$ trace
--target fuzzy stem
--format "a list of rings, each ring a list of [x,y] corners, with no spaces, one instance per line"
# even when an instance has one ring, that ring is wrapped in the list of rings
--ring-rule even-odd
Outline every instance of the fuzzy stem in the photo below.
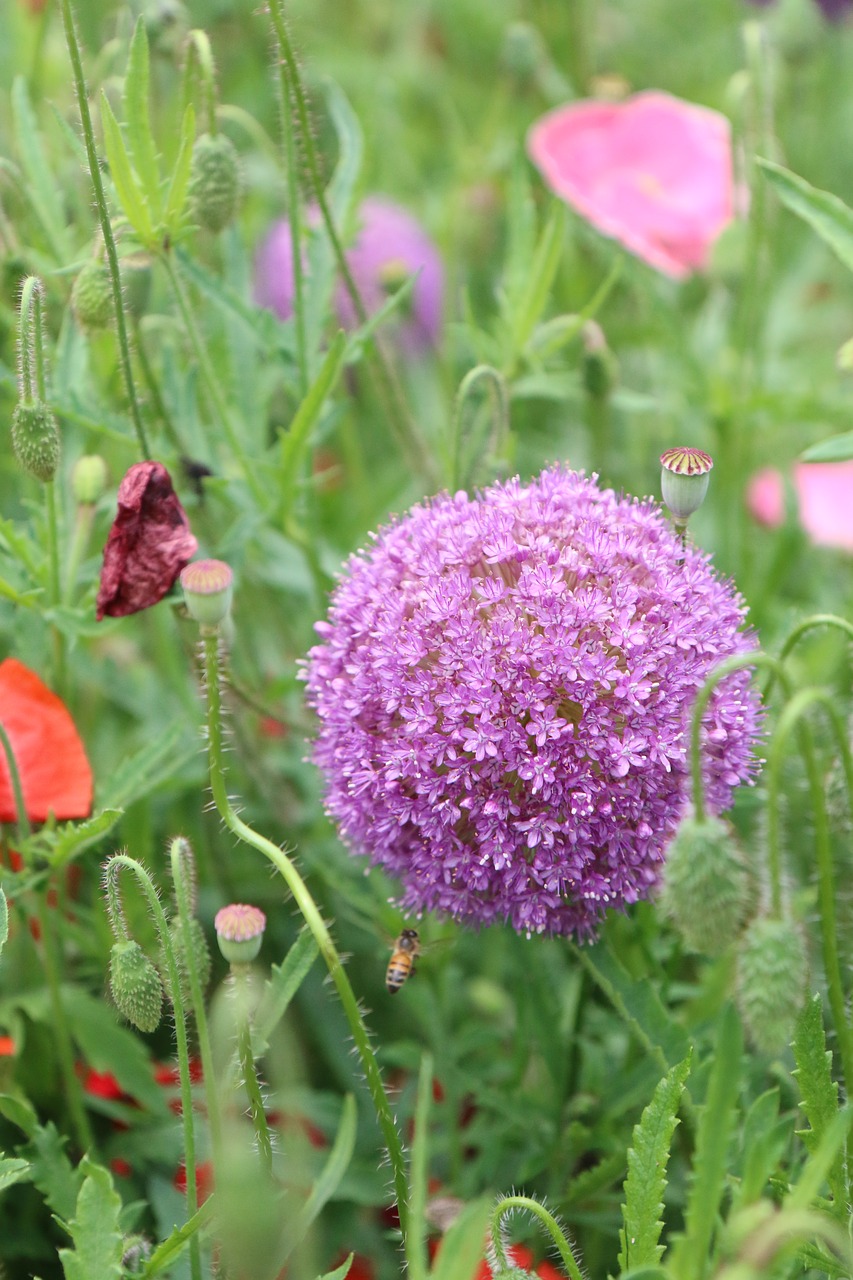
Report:
[[[779,660],[784,661],[790,654],[800,640],[810,631],[820,626],[830,626],[844,632],[849,640],[853,640],[853,624],[844,618],[833,614],[815,614],[805,619],[792,629],[782,646],[779,655]],[[763,694],[765,700],[771,688],[773,680],[772,672]]]
[[[410,1212],[410,1228],[405,1241],[405,1251],[409,1280],[427,1280],[427,1265],[424,1232],[427,1185],[428,1124],[433,1082],[433,1060],[429,1053],[422,1056],[419,1073],[410,1164],[411,1173]]]
[[[290,231],[293,284],[293,314],[297,363],[300,379],[300,390],[303,397],[307,392],[309,384],[304,307],[304,279],[302,257],[301,214],[297,159],[296,132],[291,108],[293,96],[287,65],[284,57],[278,57],[280,103],[284,140],[288,217]]]
[[[16,811],[16,823],[21,841],[26,843],[31,833],[31,828],[25,804],[22,785],[19,771],[11,742],[1,721],[0,723],[0,745],[5,755],[11,782],[12,790]]]
[[[19,399],[27,405],[46,400],[46,373],[43,344],[43,310],[44,286],[38,276],[28,276],[22,284],[19,311],[18,344],[18,385]]]
[[[366,1081],[383,1135],[392,1169],[401,1233],[405,1242],[408,1231],[408,1186],[402,1144],[391,1112],[379,1069],[356,998],[332,938],[312,896],[293,863],[283,850],[242,821],[233,808],[226,789],[218,651],[218,642],[215,633],[203,636],[204,671],[208,706],[207,722],[210,786],[216,807],[227,828],[242,841],[268,858],[279,871],[319,948],[338,993],[364,1072]]]
[[[170,850],[171,870],[175,888],[175,897],[197,1033],[210,1130],[214,1169],[221,1168],[222,1146],[221,1139],[222,1127],[219,1096],[216,1088],[214,1064],[203,992],[201,986],[190,927],[190,919],[194,912],[196,895],[195,874],[190,844],[182,836],[171,841]]]
[[[102,878],[108,917],[113,935],[116,942],[128,942],[130,938],[127,922],[120,891],[119,873],[120,869],[111,859],[105,866]]]
[[[768,756],[768,815],[777,812],[783,752],[792,731],[797,728],[809,782],[815,819],[815,847],[818,881],[818,899],[823,961],[834,1025],[841,1055],[846,1095],[853,1089],[853,1032],[847,1016],[842,972],[838,946],[835,899],[836,885],[833,869],[831,844],[824,789],[810,730],[802,721],[805,714],[813,705],[820,704],[827,711],[844,768],[849,804],[853,798],[853,759],[843,723],[831,694],[816,688],[806,688],[798,692],[788,703],[779,719]],[[781,915],[781,875],[777,869],[778,888],[774,885],[773,914]],[[779,862],[778,821],[773,825],[774,861]],[[768,826],[768,843],[772,835]]]
[[[232,963],[231,968],[236,1006],[238,1058],[248,1099],[250,1116],[254,1130],[262,1163],[266,1173],[272,1174],[272,1142],[257,1073],[252,1045],[251,1024],[249,1013],[251,993],[251,966]]]
[[[500,1198],[494,1208],[490,1228],[491,1243],[497,1265],[496,1277],[500,1278],[505,1274],[514,1274],[518,1271],[507,1254],[501,1231],[502,1219],[513,1211],[521,1209],[538,1217],[550,1234],[563,1262],[572,1280],[583,1280],[583,1275],[570,1246],[557,1221],[547,1209],[537,1201],[522,1195],[508,1195]]]
[[[115,854],[109,861],[105,870],[105,883],[114,875],[117,879],[118,871],[112,872],[113,867],[130,870],[137,879],[145,895],[156,926],[167,967],[169,995],[174,1008],[177,1056],[179,1068],[186,1177],[187,1219],[193,1219],[198,1207],[196,1176],[195,1138],[186,1018],[177,963],[169,932],[169,926],[156,889],[149,874],[142,864],[126,854]],[[195,1233],[190,1241],[190,1259],[192,1280],[202,1280],[200,1245],[198,1237]]]
[[[71,63],[89,169],[111,280],[121,366],[135,431],[142,456],[148,460],[151,456],[134,379],[124,308],[117,250],[102,181],[90,111],[80,49],[75,29],[70,0],[60,0],[65,36]]]

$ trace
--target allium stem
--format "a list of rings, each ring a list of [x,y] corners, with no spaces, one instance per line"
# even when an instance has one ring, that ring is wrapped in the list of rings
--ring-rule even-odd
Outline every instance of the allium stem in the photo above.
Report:
[[[76,34],[70,0],[60,0],[65,36],[71,63],[91,181],[111,279],[121,366],[135,431],[143,459],[151,458],[133,373],[125,314],[117,250],[102,180],[91,117],[79,43]]]
[[[552,1214],[538,1201],[523,1195],[507,1195],[500,1198],[494,1208],[490,1225],[491,1246],[497,1266],[496,1275],[497,1280],[506,1274],[516,1274],[517,1270],[508,1255],[502,1232],[502,1221],[508,1214],[521,1209],[538,1217],[549,1233],[572,1280],[584,1280],[583,1274],[575,1258],[572,1250],[559,1224]]]
[[[181,989],[180,977],[166,917],[153,881],[143,865],[126,854],[115,854],[106,864],[103,881],[108,885],[114,877],[117,881],[119,870],[124,869],[131,871],[139,883],[148,902],[166,962],[170,998],[174,1007],[177,1057],[179,1070],[186,1179],[187,1218],[192,1220],[198,1208],[194,1122],[186,1018]],[[200,1245],[198,1237],[195,1233],[190,1241],[191,1280],[202,1280]]]
[[[809,782],[815,822],[815,849],[818,879],[818,899],[823,961],[834,1025],[842,1062],[846,1096],[853,1088],[853,1032],[847,1014],[837,934],[836,907],[836,885],[824,788],[810,730],[801,720],[813,705],[820,704],[827,712],[844,770],[849,805],[853,799],[853,758],[844,725],[831,694],[819,688],[807,688],[799,691],[787,704],[779,719],[768,754],[768,840],[770,860],[774,869],[772,906],[774,915],[781,916],[782,897],[778,821],[782,761],[785,747],[792,731],[797,728]]]
[[[283,850],[242,821],[233,808],[226,789],[218,645],[216,634],[203,636],[204,670],[208,708],[207,721],[209,766],[211,789],[216,807],[227,828],[239,839],[268,858],[281,874],[297,906],[316,941],[337,990],[364,1072],[366,1081],[383,1135],[391,1166],[402,1237],[407,1238],[409,1217],[408,1184],[401,1140],[386,1095],[380,1072],[356,998],[333,940],[312,896],[293,863]]]

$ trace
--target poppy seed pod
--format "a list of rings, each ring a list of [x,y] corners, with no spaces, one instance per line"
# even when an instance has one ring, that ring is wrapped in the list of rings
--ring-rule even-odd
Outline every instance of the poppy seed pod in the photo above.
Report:
[[[709,454],[697,449],[686,447],[676,447],[665,451],[660,457],[661,469],[661,489],[663,500],[677,523],[684,523],[703,503],[708,490],[713,461]]]
[[[266,916],[259,908],[245,904],[230,904],[217,912],[214,923],[220,950],[224,958],[232,964],[242,964],[249,963],[256,958],[259,952],[266,924]]]

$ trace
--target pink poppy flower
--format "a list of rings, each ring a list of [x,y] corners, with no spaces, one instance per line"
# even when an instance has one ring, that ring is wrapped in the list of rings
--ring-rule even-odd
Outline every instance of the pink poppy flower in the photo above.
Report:
[[[853,552],[853,460],[835,463],[794,463],[791,472],[791,479],[796,497],[800,525],[815,544]],[[785,481],[782,473],[773,468],[766,468],[753,475],[747,487],[746,500],[749,512],[757,522],[771,528],[782,526],[785,516]]]
[[[707,266],[712,244],[736,214],[729,121],[721,114],[662,92],[648,90],[618,103],[586,100],[559,107],[536,122],[528,136],[528,153],[551,189],[604,234],[615,239],[648,264],[673,278],[680,279]]]

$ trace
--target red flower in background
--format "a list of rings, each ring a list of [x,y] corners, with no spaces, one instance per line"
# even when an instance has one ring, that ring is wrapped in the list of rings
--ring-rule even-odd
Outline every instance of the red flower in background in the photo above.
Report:
[[[196,1187],[199,1206],[203,1203],[213,1190],[213,1166],[211,1161],[203,1161],[196,1165]],[[178,1191],[186,1195],[187,1187],[187,1170],[183,1161],[179,1166],[173,1178],[173,1184]]]
[[[118,510],[106,543],[97,602],[97,618],[127,616],[158,603],[169,591],[180,573],[196,552],[198,544],[190,529],[187,516],[173,488],[169,473],[160,462],[147,461],[130,466],[118,489]]]
[[[533,1256],[530,1250],[520,1245],[509,1246],[507,1251],[510,1258],[516,1266],[529,1270],[532,1268]],[[547,1261],[542,1261],[532,1272],[542,1280],[565,1280],[564,1276]],[[492,1272],[487,1262],[483,1261],[473,1280],[492,1280]]]
[[[83,744],[65,705],[41,680],[36,674],[14,658],[7,658],[0,665],[0,721],[10,741],[20,779],[27,816],[31,822],[44,822],[51,813],[59,820],[86,818],[91,811],[93,794],[92,773]],[[0,824],[16,821],[16,807],[5,752],[0,749]]]

